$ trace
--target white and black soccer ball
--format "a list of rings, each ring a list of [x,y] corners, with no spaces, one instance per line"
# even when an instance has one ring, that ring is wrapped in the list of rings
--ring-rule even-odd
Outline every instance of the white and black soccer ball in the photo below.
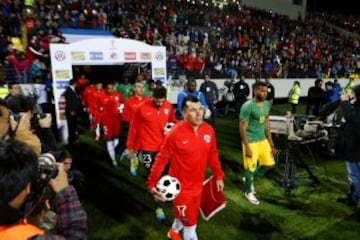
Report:
[[[164,133],[164,135],[168,134],[170,131],[175,125],[176,124],[172,122],[168,122],[168,124],[167,122],[163,129]]]
[[[181,188],[180,183],[178,179],[169,175],[165,175],[161,177],[156,186],[157,191],[159,192],[166,201],[171,201],[175,199],[178,195],[180,192]]]

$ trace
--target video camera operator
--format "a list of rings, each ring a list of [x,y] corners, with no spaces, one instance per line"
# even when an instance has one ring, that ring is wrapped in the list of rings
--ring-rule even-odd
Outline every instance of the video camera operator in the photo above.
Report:
[[[360,199],[360,141],[359,143],[360,135],[360,85],[356,85],[358,86],[353,87],[353,93],[354,101],[352,105],[350,101],[352,100],[348,93],[342,93],[340,97],[341,101],[342,101],[341,106],[343,113],[343,117],[345,121],[343,124],[343,134],[342,139],[344,156],[345,154],[346,165],[350,187],[350,191],[346,197],[337,199],[338,202],[341,202],[356,207]]]
[[[57,224],[53,234],[48,234],[33,225],[26,223],[26,217],[30,214],[29,210],[25,208],[28,202],[29,197],[33,192],[34,183],[40,178],[38,161],[36,156],[29,146],[14,139],[9,139],[0,141],[0,239],[4,239],[8,240],[15,239],[29,239],[33,240],[48,239],[86,239],[87,225],[86,221],[87,217],[77,196],[75,189],[69,185],[67,176],[63,164],[59,163],[56,164],[57,174],[47,182],[55,194],[54,201],[54,209],[59,216]]]

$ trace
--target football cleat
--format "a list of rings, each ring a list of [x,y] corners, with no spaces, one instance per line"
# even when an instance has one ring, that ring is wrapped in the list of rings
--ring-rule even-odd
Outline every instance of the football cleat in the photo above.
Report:
[[[136,176],[137,175],[137,171],[139,163],[139,160],[137,156],[136,155],[134,156],[130,159],[130,173],[132,176]]]
[[[165,214],[162,208],[158,207],[155,212],[157,220],[160,221],[164,221],[166,218]]]
[[[176,240],[182,240],[181,236],[180,236],[179,232],[176,231],[171,228],[170,229],[167,234],[167,238],[169,239]]]
[[[120,168],[116,160],[113,160],[112,162],[113,166],[115,169],[119,169]]]
[[[120,156],[119,160],[120,158],[121,162],[128,154],[128,149],[125,149]]]
[[[245,196],[246,198],[251,204],[258,205],[260,204],[260,202],[255,196],[253,192],[249,192],[251,193],[245,193]]]

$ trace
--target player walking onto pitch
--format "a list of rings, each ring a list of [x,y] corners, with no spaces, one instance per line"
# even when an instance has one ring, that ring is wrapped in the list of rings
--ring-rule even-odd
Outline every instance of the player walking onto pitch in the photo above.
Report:
[[[121,116],[125,100],[120,93],[116,92],[115,89],[114,83],[108,83],[106,87],[106,91],[107,93],[102,100],[102,121],[104,130],[104,134],[106,138],[107,150],[114,166],[116,169],[118,166],[116,159],[115,149],[119,143],[119,139],[121,126]]]
[[[166,88],[162,86],[156,86],[153,91],[152,99],[145,102],[138,106],[135,112],[134,117],[130,125],[126,146],[129,154],[132,155],[137,152],[140,161],[144,164],[145,168],[149,174],[154,161],[155,157],[159,151],[164,139],[164,126],[169,122],[177,123],[172,104],[166,100]],[[157,203],[156,215],[157,219],[161,221],[165,219],[165,215],[162,209]]]
[[[103,88],[103,84],[100,82],[96,82],[94,91],[91,91],[90,95],[87,99],[88,105],[88,111],[91,116],[92,121],[91,122],[91,129],[95,129],[95,140],[97,141],[100,139],[101,129],[100,125],[102,121],[102,114],[103,110],[101,105],[102,99],[106,96],[106,92]]]
[[[251,203],[257,205],[260,203],[255,196],[255,191],[253,183],[255,176],[263,175],[266,169],[274,167],[275,163],[272,150],[275,150],[270,130],[270,123],[268,117],[270,111],[271,105],[270,101],[265,100],[268,92],[268,86],[263,82],[258,82],[254,84],[254,98],[249,100],[243,104],[240,113],[240,122],[239,127],[243,146],[243,161],[245,172],[245,198]]]
[[[139,81],[134,84],[134,95],[132,96],[126,101],[124,109],[122,116],[122,120],[127,123],[130,123],[134,118],[135,112],[138,106],[142,103],[149,100],[149,98],[145,96],[144,95],[144,83]],[[135,176],[137,175],[138,161],[138,157],[134,154],[130,156],[127,149],[125,149],[120,158],[121,161],[127,155],[130,159],[130,171],[131,175]]]
[[[217,149],[214,129],[208,124],[203,121],[204,109],[197,97],[189,95],[185,97],[182,106],[182,114],[185,120],[178,123],[167,136],[151,170],[151,174],[149,175],[147,185],[154,197],[160,201],[164,201],[160,193],[156,190],[155,186],[165,167],[169,162],[169,175],[177,178],[181,184],[181,191],[177,198],[173,201],[174,221],[172,226],[168,233],[168,237],[172,239],[181,239],[179,232],[183,229],[183,236],[185,240],[198,240],[196,231],[198,214],[200,209],[201,195],[207,165],[209,165],[215,177],[216,181],[217,190],[222,191],[224,187],[223,178],[224,174],[221,168]]]

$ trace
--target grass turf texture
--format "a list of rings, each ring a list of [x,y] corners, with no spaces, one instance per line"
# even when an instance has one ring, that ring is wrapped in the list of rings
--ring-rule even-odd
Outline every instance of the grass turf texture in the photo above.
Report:
[[[314,149],[314,159],[309,158],[304,159],[313,172],[320,180],[319,184],[315,185],[303,168],[298,168],[296,172],[298,187],[292,190],[290,197],[284,196],[284,190],[274,178],[262,177],[255,179],[257,196],[261,202],[259,206],[255,206],[247,202],[244,196],[243,170],[237,119],[230,116],[217,118],[216,129],[219,152],[225,174],[225,195],[228,201],[226,208],[206,223],[200,216],[197,231],[200,239],[212,240],[263,239],[358,239],[360,232],[359,224],[360,218],[359,209],[351,208],[335,201],[336,197],[345,195],[348,189],[347,176],[344,161],[339,157],[330,158],[322,156]],[[157,222],[155,218],[154,203],[145,188],[145,171],[141,165],[137,177],[131,176],[129,172],[129,160],[120,161],[120,170],[114,170],[107,154],[105,141],[94,142],[92,133],[85,131],[81,136],[79,142],[70,148],[74,155],[75,167],[82,171],[86,176],[85,190],[79,193],[88,215],[88,240],[103,239],[119,240],[146,239],[151,240],[164,239],[167,231],[172,223],[172,206],[170,202],[163,204],[167,218],[165,222],[161,223]],[[281,180],[283,173],[283,160],[279,160],[275,179]],[[272,114],[281,114],[288,105],[273,105]],[[119,146],[123,146],[125,136],[123,136]],[[303,113],[303,105],[298,110]],[[118,154],[124,149],[119,147]]]

